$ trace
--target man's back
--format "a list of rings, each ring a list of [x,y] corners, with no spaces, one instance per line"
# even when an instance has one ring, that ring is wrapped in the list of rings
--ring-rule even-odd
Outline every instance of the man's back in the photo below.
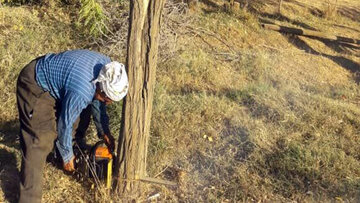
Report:
[[[73,50],[55,54],[48,54],[39,60],[36,66],[36,81],[45,91],[49,91],[50,93],[55,99],[60,100],[63,98],[67,91],[75,92],[80,95],[85,99],[91,101],[95,90],[95,85],[90,82],[98,77],[99,72],[103,66],[111,61],[110,58],[99,53],[87,50]]]

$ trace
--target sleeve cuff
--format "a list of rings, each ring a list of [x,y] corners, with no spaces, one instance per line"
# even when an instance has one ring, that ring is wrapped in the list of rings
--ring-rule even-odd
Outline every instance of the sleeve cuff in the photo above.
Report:
[[[56,145],[59,151],[64,163],[69,163],[67,162],[71,161],[72,157],[74,156],[73,152],[72,147],[71,147],[67,149],[62,146],[59,142],[60,141],[56,141]]]

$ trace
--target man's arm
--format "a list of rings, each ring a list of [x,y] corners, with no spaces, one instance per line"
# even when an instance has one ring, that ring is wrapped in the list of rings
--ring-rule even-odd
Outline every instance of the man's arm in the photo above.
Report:
[[[106,105],[98,100],[93,99],[92,104],[91,103],[93,119],[97,130],[98,136],[101,139],[104,134],[110,135],[111,133],[109,127],[109,118],[106,112]]]
[[[86,107],[87,103],[80,95],[70,91],[65,94],[65,95],[61,103],[61,110],[60,115],[58,121],[58,137],[56,143],[56,145],[59,151],[64,163],[65,164],[69,163],[74,157],[72,146],[72,135],[73,125],[75,121],[79,116],[82,110]]]
[[[92,105],[92,113],[94,122],[97,130],[98,136],[100,138],[104,139],[105,142],[110,149],[112,151],[113,151],[115,147],[113,135],[112,137],[109,127],[109,118],[106,112],[106,105],[98,100],[93,100]]]

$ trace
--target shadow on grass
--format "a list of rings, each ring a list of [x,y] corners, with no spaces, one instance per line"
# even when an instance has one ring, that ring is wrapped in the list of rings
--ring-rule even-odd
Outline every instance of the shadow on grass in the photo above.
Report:
[[[19,147],[19,143],[18,139],[19,131],[20,127],[19,122],[16,118],[16,120],[9,121],[1,123],[0,126],[0,131],[6,136],[3,136],[1,142],[9,147],[13,147],[17,149],[21,149]]]
[[[257,13],[260,17],[259,18],[260,22],[269,23],[270,21],[265,19],[272,19],[284,22],[288,22],[294,25],[296,25],[303,28],[315,31],[317,31],[316,29],[308,25],[307,24],[297,20],[291,19],[283,15],[278,13],[274,14],[266,13],[257,12]],[[272,21],[271,23],[273,23]]]
[[[213,1],[209,0],[201,0],[199,1],[214,9],[218,9],[221,7]]]
[[[5,199],[10,202],[16,202],[18,198],[19,188],[19,173],[17,167],[17,162],[15,154],[8,151],[4,149],[0,149],[0,180],[1,188],[5,196]]]
[[[348,29],[353,31],[360,32],[360,30],[358,29],[357,29],[347,26],[335,24],[333,24],[333,26],[338,27],[344,29]]]
[[[233,158],[236,162],[240,163],[246,161],[254,150],[255,146],[249,139],[249,134],[247,130],[245,128],[232,126],[229,122],[230,121],[225,121],[225,126],[227,127],[223,130],[222,134],[224,142],[225,140],[224,144],[221,149],[225,152],[227,150],[232,150],[234,153]]]
[[[334,56],[322,53],[319,52],[315,50],[304,41],[297,36],[293,36],[291,34],[288,38],[287,36],[288,41],[296,47],[301,50],[303,50],[307,53],[309,53],[314,55],[326,57],[344,68],[349,71],[353,73],[354,73],[354,79],[358,84],[360,81],[360,77],[358,76],[358,72],[360,72],[360,64],[357,63],[351,60],[341,56]]]
[[[317,202],[336,198],[337,197],[347,198],[349,202],[359,202],[360,195],[359,190],[360,184],[338,176],[335,181],[332,176],[327,176],[326,170],[332,170],[332,164],[328,164],[325,157],[322,161],[322,157],[315,157],[310,155],[312,150],[304,146],[299,145],[299,143],[292,143],[284,144],[283,140],[279,139],[278,142],[278,148],[265,156],[265,167],[270,172],[266,173],[266,178],[270,178],[274,183],[276,193],[280,194],[286,198],[295,199],[300,202],[308,202],[308,200]],[[303,195],[298,195],[294,197],[294,194],[305,194]]]
[[[193,177],[195,182],[190,181],[191,187],[195,187],[198,195],[208,200],[208,192],[205,188],[211,188],[215,186],[222,189],[215,194],[217,198],[222,198],[233,199],[235,193],[236,200],[240,200],[244,195],[242,185],[235,183],[239,176],[238,171],[235,169],[247,161],[255,149],[255,145],[250,141],[247,129],[240,126],[235,126],[225,119],[224,124],[226,126],[224,130],[220,132],[220,137],[213,142],[204,150],[199,149],[195,149],[188,158],[189,162],[193,167],[191,174],[196,174],[197,177]]]
[[[311,161],[306,160],[304,153],[306,153],[300,147],[294,146],[296,147],[290,147],[281,150],[279,149],[265,156],[265,166],[270,172],[266,174],[278,184],[274,184],[276,188],[276,192],[287,198],[293,198],[293,194],[306,194],[307,191],[311,191],[317,193],[314,187],[318,186],[318,180],[321,180],[321,173],[318,171],[312,170],[310,166],[309,168],[299,167],[303,164]]]
[[[284,117],[281,112],[265,104],[260,102],[246,90],[228,89],[224,89],[223,92],[223,96],[224,96],[235,102],[240,103],[242,105],[247,107],[252,118],[265,118],[270,121],[274,122],[278,122],[284,119]]]
[[[334,51],[335,51],[338,53],[344,53],[353,55],[357,57],[360,57],[360,52],[359,54],[360,49],[360,45],[357,46],[357,45],[350,44],[338,41],[334,42],[326,39],[318,39],[321,41],[327,46]]]
[[[19,188],[19,172],[17,168],[17,158],[15,153],[12,149],[16,150],[16,149],[20,149],[18,136],[19,132],[19,123],[17,119],[15,120],[8,121],[0,124],[0,130],[3,134],[2,138],[1,143],[4,147],[0,147],[0,181],[1,189],[5,195],[5,199],[9,202],[16,202],[18,198]],[[10,147],[11,150],[9,151]]]
[[[338,10],[338,12],[339,14],[352,20],[353,21],[360,22],[360,9],[353,7],[340,7]]]

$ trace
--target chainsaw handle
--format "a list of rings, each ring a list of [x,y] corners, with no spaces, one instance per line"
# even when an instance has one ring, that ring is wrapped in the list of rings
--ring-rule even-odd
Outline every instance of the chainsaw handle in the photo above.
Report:
[[[109,149],[104,140],[100,140],[102,141],[99,141],[91,148],[90,152],[90,156],[89,156],[91,161],[95,161],[96,157],[96,152],[97,148],[101,146],[101,145],[105,145],[112,157],[115,157],[115,154],[109,150]]]
[[[100,140],[102,141],[98,141],[91,149],[90,152],[90,156],[91,160],[95,161],[96,149],[100,146],[106,143],[105,142],[104,140]]]

